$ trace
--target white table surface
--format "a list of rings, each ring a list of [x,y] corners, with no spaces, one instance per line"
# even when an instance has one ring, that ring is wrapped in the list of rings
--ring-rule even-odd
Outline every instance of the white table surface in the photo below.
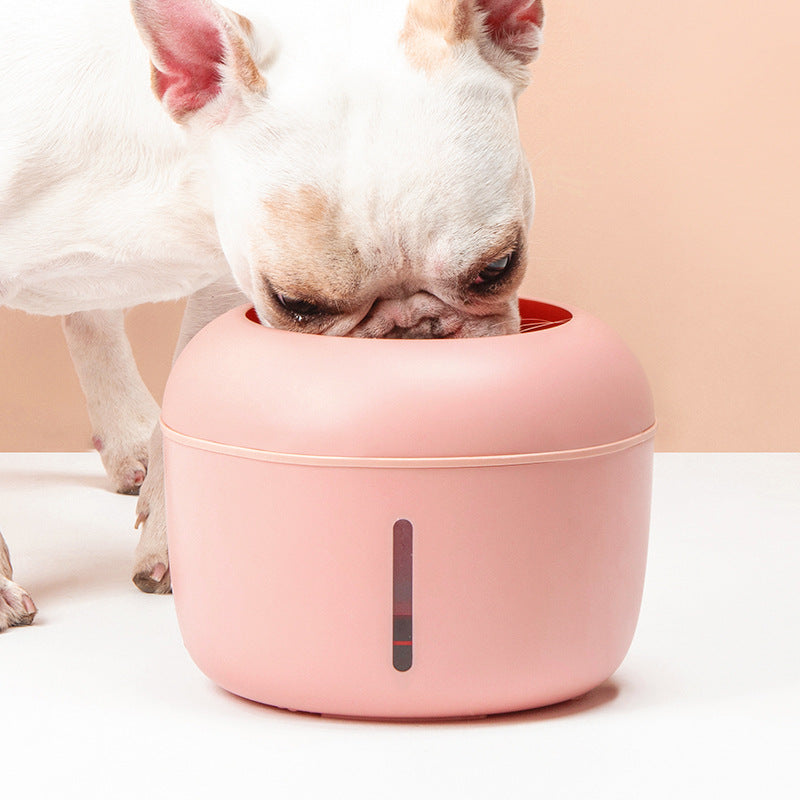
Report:
[[[540,710],[456,723],[377,723],[336,720],[275,710],[236,698],[211,684],[193,664],[181,644],[171,597],[142,595],[130,582],[135,498],[112,494],[95,454],[0,454],[0,524],[11,550],[16,579],[30,591],[40,610],[34,625],[0,634],[0,797],[5,798],[129,797],[510,798],[660,798],[800,798],[800,454],[657,454],[648,574],[639,626],[628,657],[613,678],[583,698]]]

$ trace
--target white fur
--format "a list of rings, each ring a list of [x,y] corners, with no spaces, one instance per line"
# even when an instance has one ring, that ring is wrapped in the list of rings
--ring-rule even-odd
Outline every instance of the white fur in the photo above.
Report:
[[[117,491],[121,493],[137,493],[145,477],[148,460],[148,442],[158,419],[159,407],[140,378],[124,328],[123,312],[119,310],[97,310],[73,313],[62,318],[64,333],[80,382],[87,400],[88,410],[94,433],[94,444]]]
[[[149,58],[133,24],[126,1],[87,0],[65,3],[47,0],[21,5],[3,0],[4,47],[0,51],[0,108],[3,120],[0,136],[0,303],[33,313],[54,315],[99,308],[125,308],[145,302],[182,298],[226,272],[204,190],[203,169],[186,143],[186,134],[165,115],[149,89]]]
[[[41,0],[26,4],[0,0],[4,39],[0,61],[0,304],[39,314],[66,315],[65,329],[109,472],[121,490],[134,488],[145,465],[144,440],[156,410],[136,371],[123,331],[120,310],[137,304],[192,296],[179,347],[204,323],[232,305],[250,298],[265,324],[287,324],[264,280],[287,261],[286,240],[275,237],[265,200],[312,185],[338,208],[336,232],[359,257],[349,306],[317,332],[367,336],[406,335],[483,335],[510,332],[517,323],[515,292],[523,272],[497,296],[466,298],[458,283],[505,231],[517,227],[523,240],[533,213],[533,187],[518,137],[515,101],[522,86],[521,69],[501,70],[485,54],[500,51],[465,40],[436,71],[413,66],[399,41],[410,0],[242,0],[232,5],[255,24],[247,45],[266,82],[266,90],[245,89],[231,63],[226,62],[222,90],[207,106],[176,123],[154,97],[150,84],[153,39],[134,25],[127,0]],[[136,581],[149,592],[169,589],[159,437],[155,431],[139,508],[145,527],[137,553]],[[301,228],[296,232],[290,273],[334,279],[332,264],[305,265]],[[10,566],[1,588],[25,619],[24,591],[11,587]]]
[[[377,265],[372,290],[354,316],[332,331],[342,335],[352,332],[377,300],[402,294],[410,300],[418,288],[438,299],[438,314],[455,310],[465,316],[449,291],[452,269],[481,251],[487,232],[518,219],[528,228],[533,214],[533,187],[519,141],[515,104],[518,88],[482,59],[476,47],[465,47],[456,67],[432,78],[412,68],[396,41],[408,4],[407,0],[356,3],[339,1],[327,3],[282,3],[269,11],[275,28],[302,34],[280,39],[280,56],[267,74],[270,95],[224,129],[212,130],[208,138],[209,160],[213,166],[215,214],[223,248],[241,288],[252,297],[263,319],[270,320],[257,295],[259,261],[279,261],[283,253],[262,237],[264,219],[258,215],[259,200],[277,190],[312,182],[343,202],[341,226],[352,233],[355,246]],[[502,298],[506,312],[509,296]]]
[[[22,6],[5,1],[5,41],[21,45],[0,49],[0,101],[4,122],[0,129],[0,303],[35,313],[61,314],[183,297],[226,273],[225,253],[244,292],[253,295],[255,265],[260,255],[279,259],[259,237],[258,201],[275,188],[313,182],[345,199],[345,215],[363,253],[382,253],[386,266],[405,264],[407,274],[388,275],[398,284],[412,277],[425,285],[442,262],[456,262],[480,247],[482,230],[520,216],[529,223],[533,210],[532,193],[516,130],[515,87],[474,52],[465,54],[452,74],[434,81],[410,66],[397,43],[408,0],[254,3],[263,33],[262,63],[276,62],[266,73],[269,94],[217,127],[197,122],[180,128],[162,111],[149,88],[149,57],[133,25],[126,1],[83,0],[79,3],[39,2]],[[401,229],[413,258],[399,258],[397,231]]]

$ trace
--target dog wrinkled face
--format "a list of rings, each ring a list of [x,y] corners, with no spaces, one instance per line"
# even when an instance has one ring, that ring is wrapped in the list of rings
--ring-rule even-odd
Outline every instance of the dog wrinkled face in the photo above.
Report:
[[[524,83],[524,66],[535,54],[541,22],[540,0],[411,0],[386,50],[319,55],[282,48],[265,74],[267,90],[248,94],[235,110],[218,111],[208,139],[213,178],[213,200],[222,246],[240,286],[252,300],[263,324],[315,333],[371,337],[463,337],[509,333],[519,329],[516,293],[525,271],[527,232],[533,216],[533,188],[517,130],[516,98]]]
[[[249,248],[236,262],[247,273],[238,277],[254,301],[260,318],[269,325],[337,335],[439,337],[508,333],[517,327],[516,291],[525,269],[526,233],[534,207],[529,171],[520,150],[511,93],[489,74],[483,83],[471,76],[461,84],[431,85],[426,77],[406,86],[373,85],[368,98],[362,82],[357,98],[348,96],[346,87],[322,109],[313,101],[274,138],[267,161],[271,163],[247,204],[257,210],[244,237]],[[312,161],[305,153],[321,154]]]

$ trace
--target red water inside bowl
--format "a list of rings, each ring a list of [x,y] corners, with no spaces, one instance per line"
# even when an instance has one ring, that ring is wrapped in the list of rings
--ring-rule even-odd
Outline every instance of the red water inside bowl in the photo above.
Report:
[[[540,301],[520,297],[519,304],[521,323],[520,333],[527,333],[555,327],[565,323],[572,319],[572,314],[564,308]],[[255,308],[250,308],[245,314],[250,321],[260,324]]]
[[[572,314],[564,308],[532,299],[520,298],[519,305],[521,320],[521,333],[526,333],[558,326],[567,322],[572,318]]]

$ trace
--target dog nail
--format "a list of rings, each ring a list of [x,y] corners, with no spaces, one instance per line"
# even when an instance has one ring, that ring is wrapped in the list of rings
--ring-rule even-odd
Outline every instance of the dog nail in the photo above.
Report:
[[[135,530],[138,530],[139,526],[145,522],[148,516],[146,513],[139,513],[136,520],[134,527]]]
[[[97,452],[102,452],[104,445],[103,440],[98,436],[92,436],[92,443]]]
[[[145,478],[145,474],[143,470],[135,470],[133,480],[134,485],[138,486],[142,484]]]
[[[151,573],[151,578],[156,582],[160,582],[166,573],[166,569],[165,565],[161,563],[157,563],[153,569]]]
[[[22,603],[25,609],[28,614],[36,614],[37,609],[31,598],[27,595],[23,595],[22,599]]]

